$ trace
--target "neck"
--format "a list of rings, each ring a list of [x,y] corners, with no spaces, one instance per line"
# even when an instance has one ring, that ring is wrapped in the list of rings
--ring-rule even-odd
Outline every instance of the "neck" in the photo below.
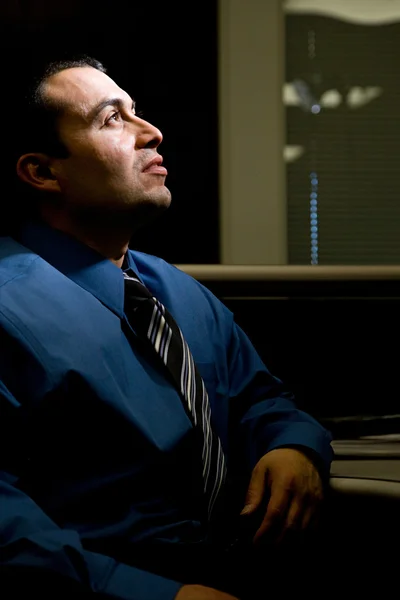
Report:
[[[95,250],[100,254],[107,258],[121,269],[128,248],[129,242],[132,236],[133,232],[120,224],[106,223],[92,220],[85,223],[76,221],[64,215],[50,214],[42,213],[43,220],[50,226],[70,235]]]

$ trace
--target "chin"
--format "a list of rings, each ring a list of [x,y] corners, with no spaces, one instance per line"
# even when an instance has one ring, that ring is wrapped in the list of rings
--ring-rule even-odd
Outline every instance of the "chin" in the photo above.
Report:
[[[169,190],[164,186],[154,190],[154,189],[144,194],[127,197],[120,196],[119,201],[100,204],[82,205],[75,206],[73,212],[75,220],[84,224],[92,226],[102,226],[106,225],[112,228],[129,228],[132,232],[153,221],[169,207],[171,202],[171,195]]]
[[[171,195],[168,189],[165,187],[162,193],[152,194],[143,199],[139,203],[137,200],[133,203],[123,212],[126,219],[130,221],[132,228],[136,230],[153,221],[165,211],[168,209],[171,203]]]
[[[164,206],[168,208],[171,202],[171,194],[168,188],[164,186],[151,190],[144,202],[154,203],[155,205]]]

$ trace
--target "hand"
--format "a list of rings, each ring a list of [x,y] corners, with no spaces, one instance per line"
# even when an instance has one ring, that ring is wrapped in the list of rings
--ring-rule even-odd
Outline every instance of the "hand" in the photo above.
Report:
[[[212,588],[199,585],[184,585],[179,591],[177,595],[175,596],[175,600],[238,600],[237,598],[232,596],[228,594]]]
[[[266,493],[270,493],[265,515],[253,539],[253,543],[257,543],[268,533],[273,533],[276,540],[279,543],[284,540],[289,532],[306,530],[317,516],[319,507],[323,497],[323,487],[320,475],[313,462],[302,451],[292,448],[279,448],[269,452],[261,458],[253,470],[242,515],[252,515],[260,506]]]

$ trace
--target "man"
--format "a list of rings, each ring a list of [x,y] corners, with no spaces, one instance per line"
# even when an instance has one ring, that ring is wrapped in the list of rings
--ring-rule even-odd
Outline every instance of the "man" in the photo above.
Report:
[[[135,230],[170,205],[170,193],[165,185],[166,173],[159,150],[162,133],[137,115],[133,100],[108,77],[100,62],[87,58],[50,64],[35,81],[9,138],[19,180],[26,186],[23,199],[17,199],[7,235],[0,243],[0,300],[1,514],[2,566],[13,585],[22,580],[58,598],[63,590],[135,600],[222,600],[234,597],[225,592],[248,594],[251,578],[243,562],[237,589],[230,559],[243,546],[242,558],[262,541],[273,543],[308,528],[317,514],[331,459],[330,436],[314,419],[298,410],[280,382],[270,374],[229,312],[210,292],[182,272],[157,258],[127,249]]]

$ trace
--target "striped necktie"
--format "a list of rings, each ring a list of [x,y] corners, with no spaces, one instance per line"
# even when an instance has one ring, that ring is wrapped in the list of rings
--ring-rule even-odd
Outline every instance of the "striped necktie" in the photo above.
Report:
[[[181,396],[185,408],[192,421],[194,428],[198,431],[202,447],[203,487],[207,505],[207,514],[210,521],[214,505],[226,478],[226,463],[220,439],[212,428],[210,403],[204,383],[196,367],[192,355],[180,329],[174,319],[161,302],[154,298],[147,288],[141,283],[134,272],[130,269],[124,273],[125,283],[125,313],[130,324],[140,339],[144,339],[149,342],[165,366]]]

